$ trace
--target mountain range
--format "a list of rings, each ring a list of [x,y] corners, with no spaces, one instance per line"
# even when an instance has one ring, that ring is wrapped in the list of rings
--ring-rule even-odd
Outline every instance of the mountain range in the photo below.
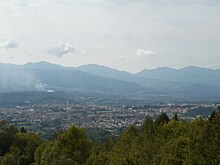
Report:
[[[155,95],[153,96],[161,95],[176,96],[209,97],[220,98],[220,70],[216,70],[192,66],[180,69],[175,69],[166,67],[162,67],[154,69],[145,69],[138,73],[134,74],[127,72],[114,69],[104,66],[93,64],[84,65],[79,67],[63,67],[63,66],[42,61],[43,62],[29,63],[22,65],[6,64],[0,63],[0,92],[29,91],[67,91],[74,92],[74,91],[107,93],[110,94],[129,95],[144,96]]]

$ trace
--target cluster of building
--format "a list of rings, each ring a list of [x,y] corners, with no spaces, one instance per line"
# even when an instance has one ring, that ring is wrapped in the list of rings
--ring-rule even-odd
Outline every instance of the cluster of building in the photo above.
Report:
[[[124,128],[128,126],[133,124],[140,127],[147,114],[155,119],[160,113],[165,113],[171,118],[176,114],[182,118],[187,120],[193,118],[186,115],[190,110],[197,109],[202,106],[203,107],[209,107],[215,109],[217,105],[196,105],[180,104],[182,105],[168,104],[147,106],[131,106],[113,107],[109,106],[89,105],[72,105],[54,104],[52,105],[46,104],[42,105],[22,106],[18,106],[15,108],[0,108],[0,120],[4,120],[19,127],[26,127],[28,130],[40,133],[45,133],[52,130],[57,130],[62,129],[68,127],[73,124],[80,127],[91,128],[99,128],[106,129],[109,131],[113,131],[120,128]]]

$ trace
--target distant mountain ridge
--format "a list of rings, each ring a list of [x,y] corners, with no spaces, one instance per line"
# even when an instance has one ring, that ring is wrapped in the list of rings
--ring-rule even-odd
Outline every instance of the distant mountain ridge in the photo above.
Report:
[[[135,75],[138,76],[153,79],[167,81],[180,82],[184,82],[197,84],[212,85],[220,85],[220,70],[216,70],[204,68],[192,66],[191,66],[180,69],[164,68],[160,68],[149,70],[150,69],[145,69]]]
[[[121,92],[125,93],[137,90],[137,91],[143,89],[138,84],[130,82],[125,82],[125,81],[108,78],[106,78],[99,76],[80,71],[74,68],[69,67],[65,67],[58,65],[45,62],[40,62],[38,63],[28,63],[24,65],[16,65],[0,64],[0,92],[16,91],[45,90],[66,91],[78,91],[101,92],[116,92],[121,93]]]
[[[183,96],[191,95],[196,97],[206,95],[211,96],[220,97],[220,70],[215,70],[196,67],[192,66],[180,69],[175,69],[166,67],[162,67],[154,69],[145,69],[138,73],[134,74],[127,72],[114,69],[104,66],[93,64],[83,65],[79,67],[67,67],[42,61],[37,63],[29,63],[22,65],[4,64],[0,63],[0,92],[17,91],[45,90],[66,91],[72,91],[95,92],[121,94],[125,95],[129,94],[133,94],[137,96],[144,97],[148,95],[163,95],[178,96],[185,95]]]

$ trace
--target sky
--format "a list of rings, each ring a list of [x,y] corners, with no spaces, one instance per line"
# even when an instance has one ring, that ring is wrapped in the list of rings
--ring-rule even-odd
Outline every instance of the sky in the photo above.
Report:
[[[6,63],[23,64],[29,62],[47,61],[53,63],[74,67],[87,64],[98,64],[135,73],[145,68],[167,67],[180,68],[188,66],[196,66],[210,68],[220,68],[220,0],[0,0],[0,63]]]

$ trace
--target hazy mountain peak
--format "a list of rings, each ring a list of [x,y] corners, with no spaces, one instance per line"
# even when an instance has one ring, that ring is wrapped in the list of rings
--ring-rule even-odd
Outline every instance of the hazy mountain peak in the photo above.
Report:
[[[88,64],[84,65],[78,67],[79,70],[86,69],[95,69],[108,70],[109,72],[109,70],[113,71],[117,71],[118,73],[119,70],[109,67],[103,65],[95,64]],[[121,71],[119,72],[123,72],[125,71]]]
[[[24,65],[24,67],[38,69],[61,69],[65,67],[62,66],[57,64],[53,64],[45,61],[39,61],[41,62],[37,62],[35,63],[29,62]]]
[[[169,67],[159,67],[154,70],[176,70],[176,69]]]
[[[131,73],[124,71],[120,71],[116,69],[101,65],[95,64],[86,64],[88,65],[83,65],[77,68],[78,70],[89,73],[101,76],[105,76],[103,77],[107,76],[109,77],[110,75],[110,78],[112,74],[116,75],[115,74],[119,75],[117,74],[122,74],[131,75]]]
[[[187,71],[185,70],[190,71],[199,71],[199,70],[203,71],[207,70],[208,72],[208,70],[212,71],[214,70],[209,68],[205,68],[194,66],[187,66],[189,67],[185,67],[179,70],[183,70]]]
[[[178,70],[173,68],[167,67],[158,67],[154,69],[144,69],[141,71],[135,74],[137,75],[141,75],[146,73],[149,72],[153,73],[158,72],[171,72],[176,71]]]

